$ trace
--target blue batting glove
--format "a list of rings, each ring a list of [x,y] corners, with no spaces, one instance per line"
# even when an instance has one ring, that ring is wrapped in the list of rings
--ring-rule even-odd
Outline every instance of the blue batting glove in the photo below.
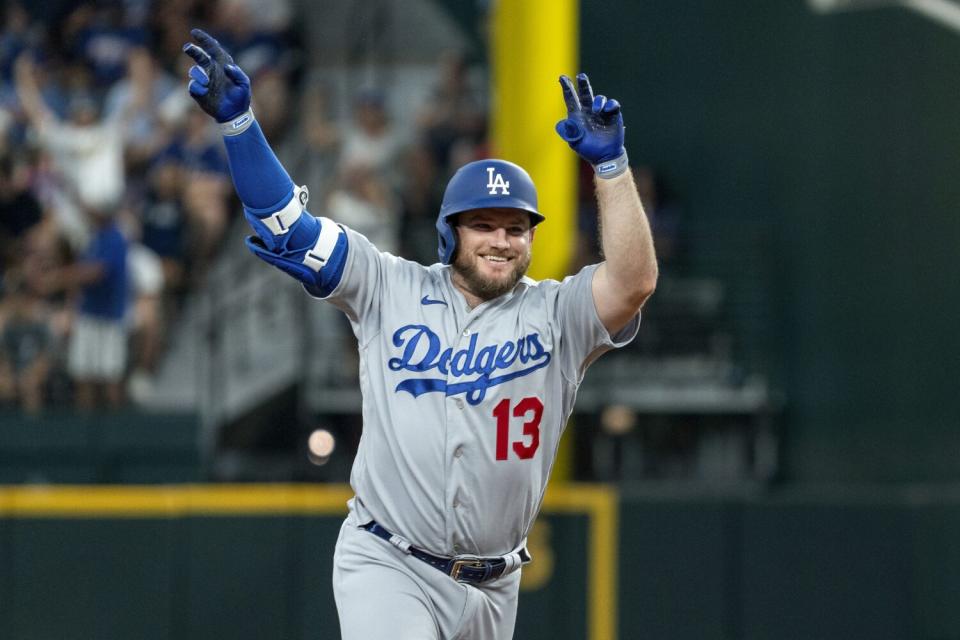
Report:
[[[183,51],[197,63],[189,70],[190,81],[188,87],[189,93],[204,111],[221,123],[229,122],[249,110],[251,99],[250,80],[242,70],[235,64],[233,59],[213,37],[200,29],[192,29],[191,34],[200,46],[190,43],[184,45]]]
[[[587,74],[581,73],[577,75],[577,89],[569,77],[562,74],[559,78],[569,116],[556,124],[556,131],[578,154],[593,166],[598,176],[608,178],[626,172],[627,160],[624,144],[624,128],[619,101],[600,95],[594,96]]]

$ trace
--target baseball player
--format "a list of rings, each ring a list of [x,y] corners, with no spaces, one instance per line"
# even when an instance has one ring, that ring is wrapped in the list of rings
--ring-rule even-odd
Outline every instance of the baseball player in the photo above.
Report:
[[[333,586],[343,639],[508,639],[514,631],[521,566],[531,560],[524,543],[540,507],[563,429],[585,370],[601,353],[628,343],[638,331],[640,308],[655,288],[657,268],[650,232],[628,167],[619,103],[593,93],[586,75],[560,79],[569,117],[556,124],[559,135],[595,168],[605,260],[559,282],[526,278],[536,226],[543,221],[533,183],[523,168],[503,160],[482,160],[465,165],[449,181],[438,217],[439,262],[427,267],[378,251],[365,237],[335,221],[308,213],[306,188],[295,185],[269,147],[250,108],[251,82],[217,41],[199,29],[191,31],[195,41],[183,48],[196,64],[190,70],[189,94],[220,123],[236,189],[255,234],[246,240],[253,254],[298,279],[311,296],[334,304],[348,316],[359,343],[363,431],[350,479],[354,494],[334,552]]]

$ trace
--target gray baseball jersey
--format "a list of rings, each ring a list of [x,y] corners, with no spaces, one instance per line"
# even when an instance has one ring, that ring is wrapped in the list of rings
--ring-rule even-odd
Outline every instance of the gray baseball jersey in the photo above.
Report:
[[[591,283],[595,265],[561,281],[522,279],[512,292],[471,309],[451,281],[451,267],[438,264],[427,267],[378,251],[365,237],[347,228],[349,250],[341,280],[328,299],[348,315],[359,343],[363,430],[350,480],[356,496],[350,505],[360,522],[373,520],[422,549],[441,556],[468,554],[498,557],[522,546],[540,507],[563,429],[573,408],[577,389],[589,364],[605,351],[628,344],[639,328],[639,314],[614,337],[602,326],[593,301]]]

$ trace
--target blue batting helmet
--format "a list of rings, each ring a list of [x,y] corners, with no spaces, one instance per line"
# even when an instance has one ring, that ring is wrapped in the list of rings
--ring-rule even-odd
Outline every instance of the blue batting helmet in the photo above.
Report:
[[[535,187],[530,177],[524,169],[514,163],[497,159],[488,159],[469,163],[460,168],[448,182],[436,224],[439,238],[439,258],[442,264],[450,264],[456,249],[457,237],[451,217],[466,211],[487,208],[510,208],[526,211],[531,217],[531,226],[535,226],[546,218],[537,211],[537,196]]]

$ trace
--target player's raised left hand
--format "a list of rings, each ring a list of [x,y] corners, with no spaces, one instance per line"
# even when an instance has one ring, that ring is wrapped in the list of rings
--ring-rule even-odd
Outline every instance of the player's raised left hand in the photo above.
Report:
[[[246,112],[249,108],[251,97],[250,80],[216,39],[200,29],[192,29],[191,34],[198,44],[186,43],[182,50],[197,63],[189,70],[190,82],[188,88],[189,93],[204,111],[221,123],[229,121]]]
[[[567,75],[561,75],[559,79],[568,113],[567,118],[558,122],[555,127],[559,135],[583,158],[592,164],[600,175],[618,170],[620,166],[604,171],[607,166],[617,165],[617,160],[625,156],[624,141],[624,128],[619,101],[600,95],[595,96],[586,73],[579,73],[577,77],[577,87]]]

